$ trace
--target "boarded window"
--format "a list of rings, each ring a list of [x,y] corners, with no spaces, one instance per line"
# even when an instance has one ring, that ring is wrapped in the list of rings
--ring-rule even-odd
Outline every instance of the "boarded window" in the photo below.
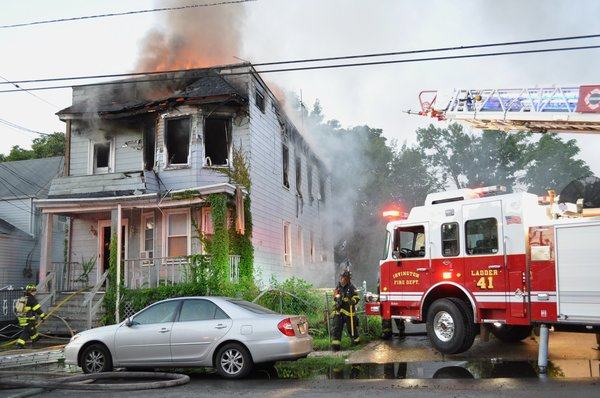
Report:
[[[229,142],[230,142],[229,131],[230,119],[226,118],[206,118],[204,126],[204,138],[205,160],[205,165],[210,166],[225,166],[228,164]]]
[[[175,165],[188,164],[191,124],[189,116],[183,118],[167,119],[165,123],[165,137],[168,160],[168,165]]]
[[[289,179],[289,150],[288,146],[284,143],[282,146],[282,164],[283,180],[283,184],[286,188],[290,188]]]

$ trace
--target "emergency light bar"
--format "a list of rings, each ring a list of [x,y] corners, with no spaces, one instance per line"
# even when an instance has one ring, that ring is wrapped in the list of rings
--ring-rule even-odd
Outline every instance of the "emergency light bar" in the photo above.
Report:
[[[386,210],[382,212],[382,216],[385,218],[394,219],[404,219],[408,218],[408,214],[404,212],[402,212],[398,210]]]
[[[506,193],[507,190],[506,187],[500,185],[496,185],[494,186],[490,186],[477,188],[473,189],[474,193],[475,193],[481,197],[486,196],[493,195],[501,193]]]

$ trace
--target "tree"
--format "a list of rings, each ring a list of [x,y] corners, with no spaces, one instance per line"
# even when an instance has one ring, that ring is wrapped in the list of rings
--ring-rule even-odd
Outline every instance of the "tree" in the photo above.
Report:
[[[558,193],[568,184],[572,181],[583,177],[587,177],[593,175],[588,165],[582,160],[574,158],[581,152],[574,139],[565,142],[556,134],[545,134],[536,142],[529,144],[526,158],[528,164],[525,173],[520,181],[527,186],[529,191],[541,195],[545,195],[549,189],[554,189]]]
[[[60,132],[55,132],[55,133],[36,138],[33,141],[31,150],[24,149],[17,145],[13,146],[9,154],[5,155],[0,154],[0,162],[11,161],[34,159],[44,158],[58,156],[64,156],[66,143],[65,134]]]

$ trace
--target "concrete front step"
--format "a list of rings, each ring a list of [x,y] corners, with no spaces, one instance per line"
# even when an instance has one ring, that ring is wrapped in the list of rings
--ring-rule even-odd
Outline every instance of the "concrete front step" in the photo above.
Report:
[[[80,331],[89,329],[88,318],[89,305],[82,305],[86,297],[85,292],[73,295],[70,293],[62,293],[58,294],[54,305],[47,308],[46,313],[51,315],[39,328],[40,332],[52,335],[69,336]],[[99,321],[103,316],[105,311],[102,304],[91,323],[91,327],[95,327],[99,326]],[[94,303],[104,299],[103,291],[95,295]]]

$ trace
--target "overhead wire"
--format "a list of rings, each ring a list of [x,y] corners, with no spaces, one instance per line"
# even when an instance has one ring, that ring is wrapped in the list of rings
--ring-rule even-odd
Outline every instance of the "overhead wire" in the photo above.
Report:
[[[347,63],[297,67],[274,69],[255,70],[260,74],[327,69],[367,66],[421,62],[475,58],[504,56],[567,51],[587,50],[600,48],[600,45],[591,45],[589,46],[565,47],[498,52],[460,55],[453,55],[423,58],[415,58],[395,60],[372,61],[357,63]],[[165,76],[152,79],[139,79],[132,81],[114,81],[94,83],[95,86],[111,85],[118,84],[135,84],[147,82],[154,82],[166,80],[171,80],[187,79],[187,76]],[[158,72],[125,74],[119,75],[121,77],[141,75],[164,75],[169,73],[182,72],[188,71],[184,69]],[[59,89],[68,89],[74,87],[71,85],[52,86],[31,87],[27,89],[33,91]],[[235,65],[226,67],[218,67],[196,68],[200,70],[205,69],[211,69],[216,70],[226,68],[230,69],[235,68],[241,68],[246,65]],[[247,70],[242,72],[231,72],[227,74],[231,76],[247,74]],[[9,90],[0,90],[0,93],[11,93],[19,90],[7,89]],[[79,77],[75,78],[61,78],[61,80],[67,80],[82,79],[86,77]],[[87,79],[104,78],[108,76],[96,76]]]
[[[205,7],[210,7],[224,5],[236,4],[257,1],[259,0],[231,0],[229,1],[224,1],[212,3],[197,4],[175,7],[168,7],[151,9],[130,11],[118,13],[111,13],[95,15],[56,19],[5,25],[0,25],[0,29],[6,29],[30,26],[55,23],[94,19],[130,15],[149,13],[167,11],[173,11]]]
[[[514,46],[530,44],[537,44],[560,41],[583,40],[596,38],[600,38],[600,34],[590,34],[586,35],[560,37],[503,42],[460,46],[454,46],[435,48],[364,54],[302,59],[281,61],[251,63],[255,67],[270,66],[288,64],[307,63],[379,57],[386,57],[450,51],[456,51],[505,46]],[[182,69],[145,72],[138,72],[115,74],[64,77],[40,79],[18,80],[10,82],[0,82],[0,86],[8,84],[28,84],[33,83],[100,79],[158,75],[186,71]],[[228,66],[219,66],[209,68],[214,70],[236,67],[230,65]],[[424,61],[431,60],[429,58],[413,59],[412,62]],[[398,62],[402,62],[402,60],[395,61],[379,61],[389,63]],[[55,88],[64,88],[72,86],[58,86]],[[354,64],[342,64],[349,66],[354,66]],[[451,59],[458,56],[449,56]],[[505,54],[510,56],[510,51]],[[477,56],[476,53],[470,56]]]

